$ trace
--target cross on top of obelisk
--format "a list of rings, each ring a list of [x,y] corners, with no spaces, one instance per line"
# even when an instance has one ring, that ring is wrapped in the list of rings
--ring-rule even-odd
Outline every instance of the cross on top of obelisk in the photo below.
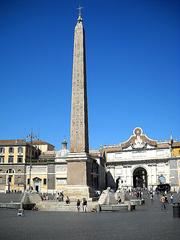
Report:
[[[80,6],[77,8],[78,12],[78,21],[82,21],[82,11],[83,7]]]

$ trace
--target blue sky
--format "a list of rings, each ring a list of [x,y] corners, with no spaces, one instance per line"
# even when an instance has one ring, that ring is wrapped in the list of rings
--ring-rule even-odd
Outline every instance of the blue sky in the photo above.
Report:
[[[101,145],[108,144],[117,144],[128,139],[135,127],[140,126],[150,138],[161,140],[168,139],[172,131],[174,139],[180,139],[180,83],[179,79],[180,73],[180,1],[176,0],[113,0],[109,1],[99,0],[80,1],[66,0],[0,0],[0,66],[1,100],[0,139],[10,139],[25,138],[32,129],[37,136],[55,145],[58,150],[64,137],[69,141],[70,123],[72,62],[74,28],[77,20],[77,8],[80,3],[83,7],[83,19],[86,37],[88,96],[89,120],[89,134],[90,148],[97,148]]]

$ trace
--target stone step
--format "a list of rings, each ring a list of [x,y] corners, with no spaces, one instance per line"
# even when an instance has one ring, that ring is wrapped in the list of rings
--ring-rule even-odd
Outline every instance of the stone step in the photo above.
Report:
[[[14,202],[16,203],[21,202],[21,199],[23,195],[22,193],[0,193],[0,202],[3,203],[10,203]]]
[[[47,204],[43,203],[39,206],[39,210],[42,211],[74,211],[72,212],[77,211],[77,207],[74,205],[64,205],[60,204],[56,203],[58,204],[53,203],[49,203]]]
[[[38,209],[41,211],[63,211],[67,212],[65,211],[77,212],[77,209],[76,202],[73,202],[67,205],[67,204],[63,202],[47,201],[43,201],[37,205]],[[94,206],[91,201],[91,203],[88,203],[87,207],[88,211],[91,211],[94,207]],[[82,204],[80,210],[82,211]]]

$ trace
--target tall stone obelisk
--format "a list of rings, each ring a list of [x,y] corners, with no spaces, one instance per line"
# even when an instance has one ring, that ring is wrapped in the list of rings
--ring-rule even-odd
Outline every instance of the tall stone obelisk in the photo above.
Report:
[[[85,36],[81,14],[80,13],[75,27],[74,38],[73,66],[72,79],[72,91],[71,114],[71,119],[70,142],[70,153],[67,159],[67,183],[68,195],[76,197],[89,197],[92,183],[91,180],[91,172],[92,160],[89,156],[88,127],[88,118],[87,95],[86,70],[86,65],[85,42]]]
[[[72,85],[72,92],[71,115],[71,125],[70,146],[70,152],[72,153],[89,152],[88,133],[88,120],[87,99],[86,66],[85,42],[85,35],[81,15],[79,15],[77,23],[75,28],[74,39],[74,45],[73,62]]]

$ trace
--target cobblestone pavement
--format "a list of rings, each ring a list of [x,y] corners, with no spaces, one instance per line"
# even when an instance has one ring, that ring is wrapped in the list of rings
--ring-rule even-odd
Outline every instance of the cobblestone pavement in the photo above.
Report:
[[[57,240],[65,239],[70,240],[97,240],[101,239],[106,240],[139,240],[143,239],[150,240],[180,240],[180,218],[173,218],[173,210],[171,205],[169,203],[167,211],[161,211],[159,201],[159,197],[156,196],[153,201],[147,199],[145,205],[137,207],[136,211],[131,212],[123,211],[119,212],[87,213],[49,212],[26,211],[24,217],[17,217],[17,211],[11,210],[0,209],[0,239],[3,240]],[[178,199],[176,195],[176,200],[180,201],[180,197],[178,194]]]

